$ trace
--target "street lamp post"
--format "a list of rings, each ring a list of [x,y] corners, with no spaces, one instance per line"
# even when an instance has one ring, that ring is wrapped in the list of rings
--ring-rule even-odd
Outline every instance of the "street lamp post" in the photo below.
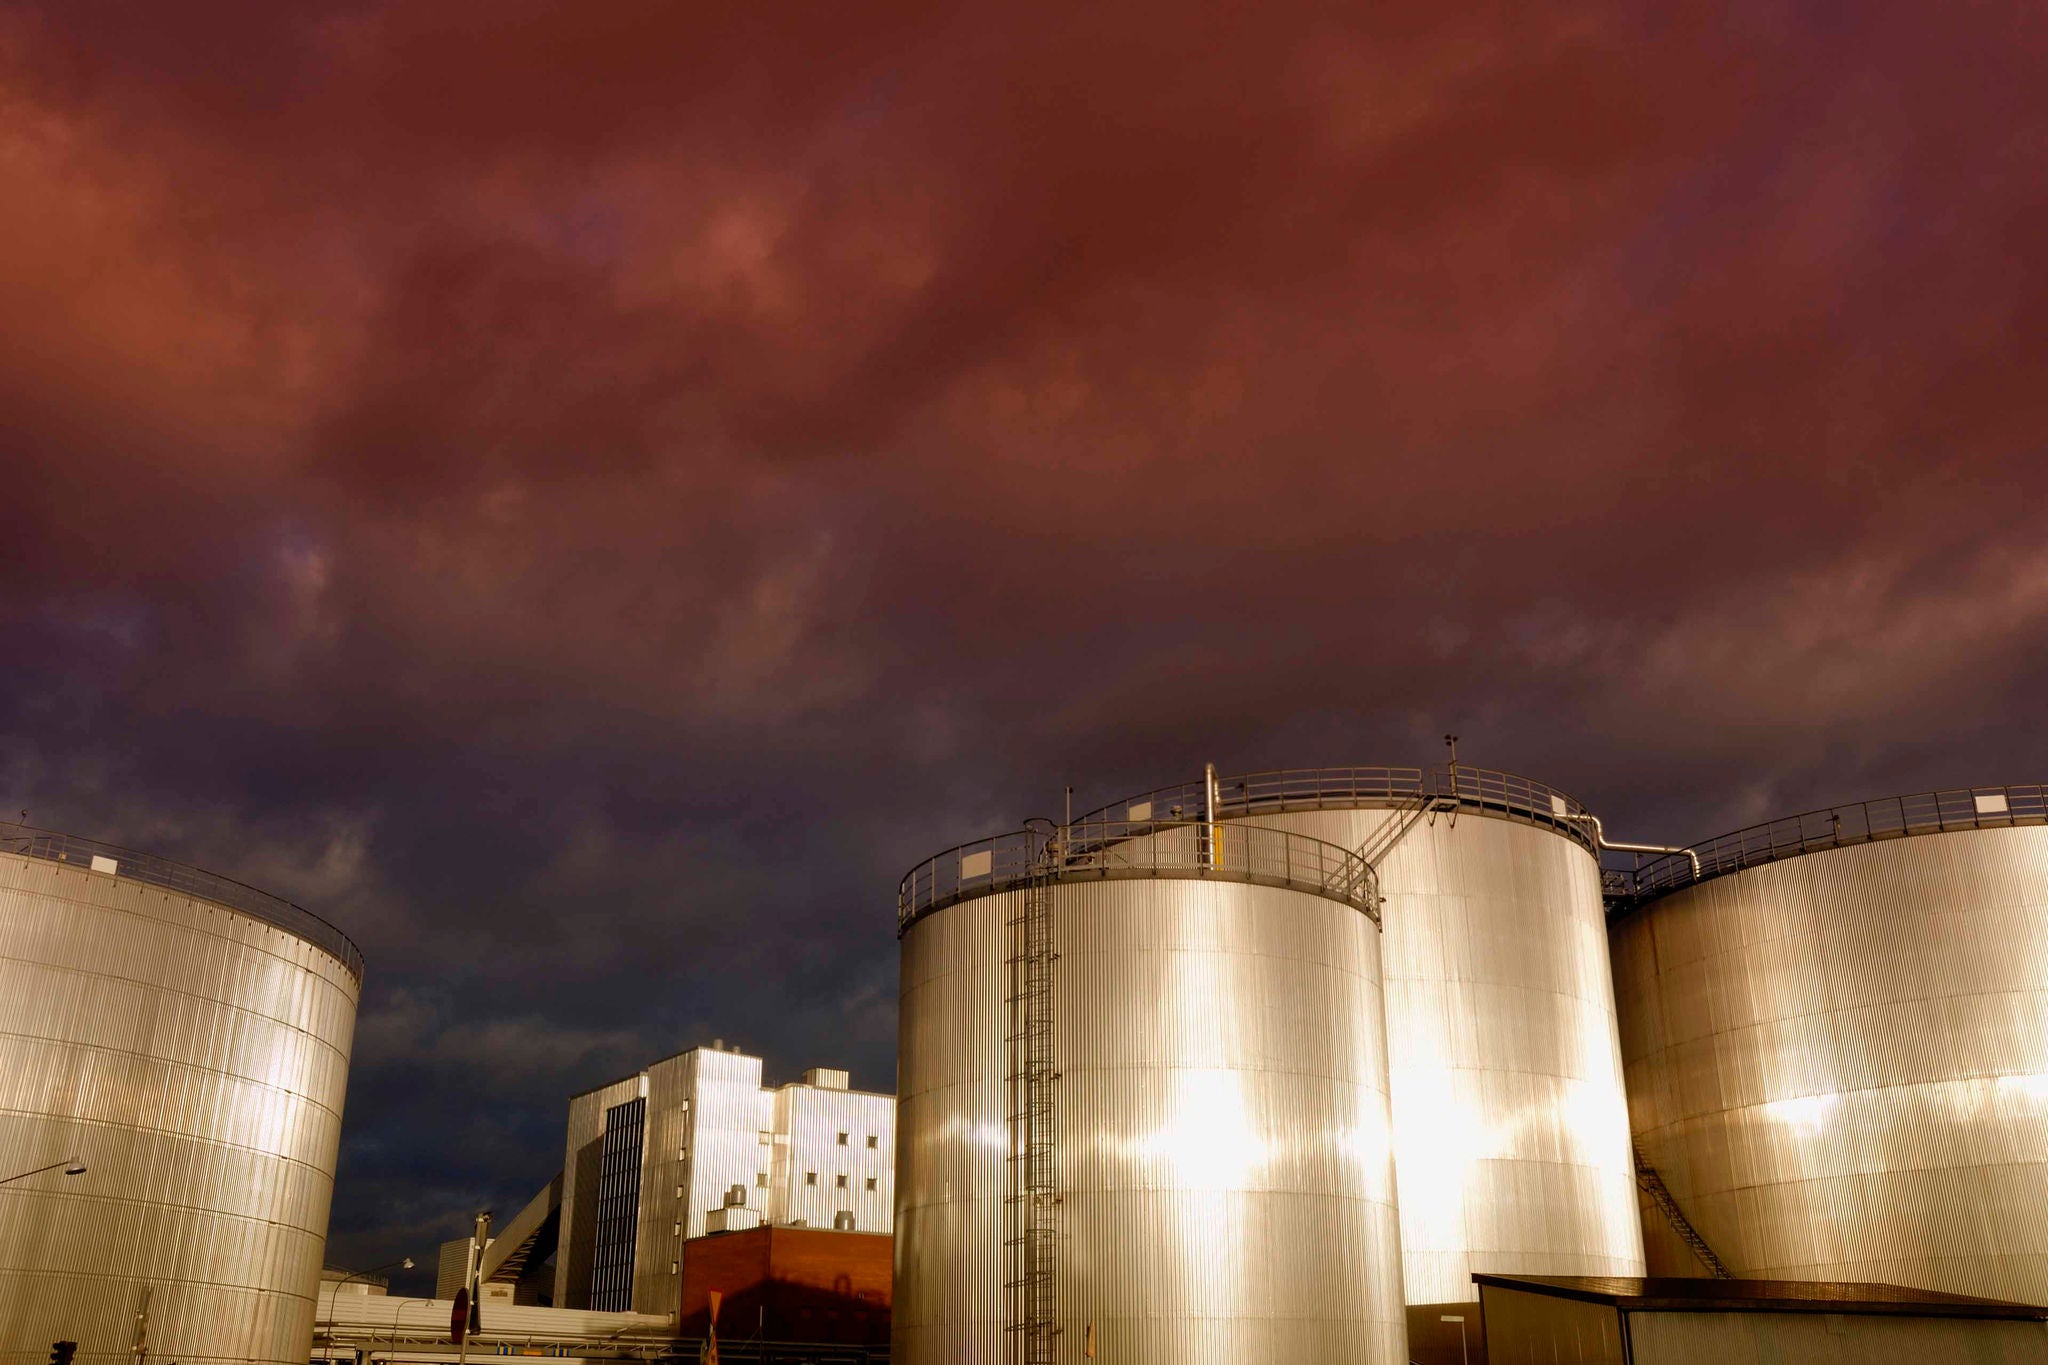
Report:
[[[88,1168],[75,1158],[68,1158],[28,1171],[0,1179],[0,1186],[63,1167],[65,1176],[77,1176],[86,1173]]]

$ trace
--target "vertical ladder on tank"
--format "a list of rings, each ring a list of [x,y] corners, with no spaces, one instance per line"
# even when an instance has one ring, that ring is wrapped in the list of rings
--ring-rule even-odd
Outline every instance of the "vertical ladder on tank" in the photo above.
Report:
[[[1008,1062],[1006,1079],[1010,1158],[1005,1296],[1009,1358],[1016,1365],[1053,1365],[1058,1332],[1055,1247],[1056,1178],[1054,1088],[1057,1081],[1052,1031],[1053,885],[1065,830],[1045,840],[1033,857],[1030,874],[1009,920]]]
[[[1714,1278],[1733,1279],[1731,1273],[1685,1216],[1655,1168],[1648,1164],[1639,1144],[1633,1144],[1637,1185],[1658,1209],[1668,1224]]]

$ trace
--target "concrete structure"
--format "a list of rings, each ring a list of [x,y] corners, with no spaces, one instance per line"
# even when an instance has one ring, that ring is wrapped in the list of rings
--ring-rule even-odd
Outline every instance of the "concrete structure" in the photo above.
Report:
[[[1831,1365],[2040,1365],[2048,1361],[2048,1309],[1872,1284],[1732,1280],[1498,1276],[1478,1275],[1490,1365],[1775,1365],[1789,1361]]]
[[[1202,782],[1141,794],[1087,819],[1170,819],[1172,811],[1287,830],[1359,851],[1375,864],[1383,906],[1382,960],[1405,1297],[1418,1338],[1458,1303],[1474,1300],[1473,1271],[1579,1275],[1634,1275],[1645,1269],[1596,851],[1581,803],[1532,780],[1464,765],[1438,770],[1360,767],[1279,771],[1218,778],[1212,796]]]
[[[810,1228],[764,1227],[692,1240],[685,1249],[679,1334],[688,1342],[708,1337],[711,1293],[721,1294],[717,1334],[727,1345],[757,1341],[845,1344],[880,1347],[889,1345],[893,1239],[883,1234],[844,1234]]]
[[[1633,1126],[1639,1145],[1689,1222],[1736,1275],[1875,1281],[2048,1304],[2048,912],[2048,807],[2039,788],[1983,788],[1832,808],[1700,844],[1701,879],[1677,859],[1645,870],[1637,899],[1618,910],[1611,931]],[[1646,1218],[1653,1270],[1696,1273],[1692,1257],[1653,1213]]]
[[[726,1049],[721,1043],[671,1056],[638,1073],[571,1097],[562,1186],[553,1302],[568,1309],[675,1313],[686,1240],[765,1223],[887,1233],[893,1227],[895,1097],[850,1089],[845,1071],[813,1070],[800,1082],[764,1089],[761,1058]]]
[[[1075,831],[1056,847],[1030,830],[954,849],[912,870],[901,889],[900,1137],[893,1359],[902,1365],[1009,1360],[1008,1327],[1023,1331],[1022,1359],[1079,1359],[1090,1342],[1102,1360],[1180,1365],[1225,1361],[1392,1362],[1405,1361],[1375,900],[1362,862],[1344,850],[1280,831],[1106,826]]]
[[[361,970],[360,955],[334,927],[283,901],[196,869],[86,840],[0,826],[0,1181],[0,1363],[42,1365],[56,1340],[78,1342],[77,1361],[133,1364],[137,1352],[186,1365],[231,1361],[302,1365],[312,1338]],[[54,1163],[56,1168],[22,1180],[9,1177]]]

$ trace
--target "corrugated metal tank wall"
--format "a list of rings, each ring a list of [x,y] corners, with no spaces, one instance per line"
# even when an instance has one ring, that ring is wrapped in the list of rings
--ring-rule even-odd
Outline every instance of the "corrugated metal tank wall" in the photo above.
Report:
[[[89,1167],[82,1177],[51,1174],[0,1186],[0,1363],[43,1365],[55,1340],[77,1341],[79,1361],[130,1362],[145,1288],[149,1358],[191,1365],[237,1360],[303,1365],[310,1351],[359,983],[342,960],[273,925],[184,893],[41,859],[0,853],[0,1177],[74,1156]]]
[[[1468,810],[1418,820],[1380,863],[1388,1044],[1406,1299],[1411,1305],[1477,1301],[1473,1271],[1557,1275],[1641,1275],[1644,1259],[1597,862],[1582,844],[1551,827]],[[1396,812],[1364,808],[1253,815],[1247,822],[1286,829],[1356,850],[1370,841]]]
[[[1055,1038],[1059,1067],[1060,1359],[1079,1360],[1092,1322],[1100,1359],[1156,1365],[1243,1361],[1398,1362],[1406,1359],[1385,1080],[1379,933],[1352,905],[1287,888],[1167,878],[1055,885]],[[1002,1301],[1006,1130],[1004,1101],[1006,925],[1021,891],[964,899],[912,922],[903,936],[894,1358],[905,1365],[1005,1360]]]
[[[1820,851],[1723,875],[1657,898],[1613,923],[1613,957],[1635,1134],[1687,1218],[1738,1275],[1871,1281],[2048,1304],[2048,829],[2037,827],[1939,833]],[[1699,1274],[1668,1239],[1652,1238],[1653,1274]]]

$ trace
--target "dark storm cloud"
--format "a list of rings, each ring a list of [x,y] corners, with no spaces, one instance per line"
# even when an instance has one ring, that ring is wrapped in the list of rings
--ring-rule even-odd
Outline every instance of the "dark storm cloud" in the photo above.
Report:
[[[1003,822],[1222,765],[1424,761],[1457,728],[1469,759],[1553,780],[1642,838],[1688,837],[1792,807],[1932,784],[2037,777],[2048,559],[2039,535],[2048,393],[2048,102],[2036,90],[2048,34],[2032,7],[1577,7],[1466,15],[1422,5],[1143,10],[491,5],[70,3],[0,11],[0,489],[5,793],[39,822],[161,849],[289,893],[354,931],[371,963],[335,1218],[335,1257],[363,1264],[421,1251],[483,1201],[508,1210],[554,1169],[562,1096],[684,1043],[722,1036],[767,1052],[774,1073],[839,1061],[881,1086],[893,1068],[893,880],[911,860]]]

